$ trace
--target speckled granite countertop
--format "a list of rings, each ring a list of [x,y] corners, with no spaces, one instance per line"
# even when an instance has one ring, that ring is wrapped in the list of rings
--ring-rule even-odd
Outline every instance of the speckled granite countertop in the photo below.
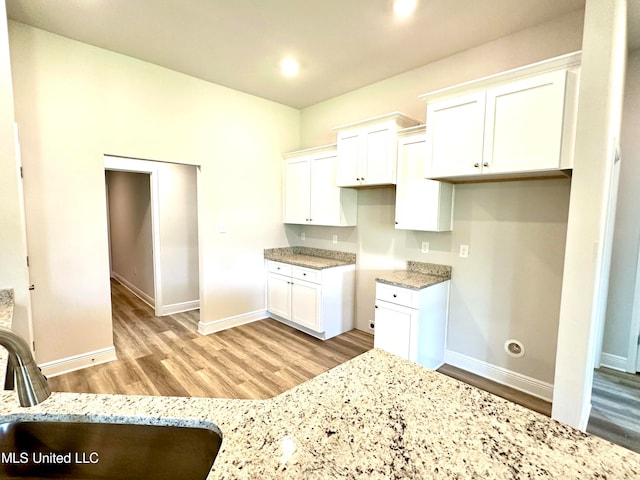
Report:
[[[378,282],[415,290],[419,290],[438,283],[451,279],[451,275],[452,267],[445,265],[408,261],[406,270],[395,270],[381,273],[375,280]]]
[[[372,350],[301,385],[270,400],[236,400],[99,395],[56,393],[41,405],[26,409],[20,408],[11,393],[0,394],[0,415],[5,418],[33,419],[55,415],[131,422],[186,425],[219,425],[224,437],[220,452],[208,479],[391,479],[441,478],[446,479],[640,479],[640,455],[603,440],[562,425],[544,416],[445,376],[378,350]]]
[[[314,269],[321,269],[353,264],[356,264],[356,255],[352,253],[296,246],[297,247],[289,247],[269,249],[264,249],[264,258],[266,259]]]
[[[14,299],[13,290],[9,289],[0,289],[0,326],[7,328],[11,328],[14,304]]]
[[[14,294],[12,289],[0,289],[0,326],[7,328],[11,328],[12,324],[13,311],[14,307]],[[8,356],[8,351],[2,347],[0,347],[0,390],[4,389]]]

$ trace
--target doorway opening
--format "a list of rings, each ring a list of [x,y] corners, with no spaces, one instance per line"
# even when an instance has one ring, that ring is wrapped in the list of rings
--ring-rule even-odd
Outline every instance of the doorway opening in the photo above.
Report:
[[[109,244],[110,275],[154,309],[156,317],[200,309],[198,226],[198,184],[199,170],[197,166],[110,156],[105,156],[105,182]]]

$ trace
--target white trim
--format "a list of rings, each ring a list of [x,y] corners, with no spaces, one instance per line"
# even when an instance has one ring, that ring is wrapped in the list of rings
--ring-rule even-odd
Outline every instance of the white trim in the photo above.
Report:
[[[634,293],[632,308],[630,327],[629,339],[627,351],[627,360],[626,371],[630,373],[636,373],[638,360],[638,339],[640,336],[640,248],[636,260],[636,271]]]
[[[265,310],[258,310],[255,311],[209,322],[203,322],[201,320],[198,324],[198,334],[206,335],[237,326],[268,318],[270,314]]]
[[[578,429],[584,432],[586,432],[587,427],[592,408],[592,404],[590,403],[589,403],[582,413],[579,424]]]
[[[556,57],[494,74],[425,93],[418,96],[418,98],[426,102],[430,102],[435,98],[444,100],[473,90],[479,90],[488,88],[529,76],[536,75],[555,70],[566,69],[580,65],[582,54],[581,50]]]
[[[117,359],[115,347],[111,347],[53,361],[44,363],[39,365],[44,375],[48,377],[52,377],[89,367],[109,362]]]
[[[600,358],[600,366],[624,372],[628,371],[627,370],[627,358],[620,356],[603,352]]]
[[[199,309],[200,305],[200,300],[194,300],[192,301],[182,302],[168,305],[160,306],[160,316],[170,315],[193,310]]]
[[[553,400],[553,385],[488,363],[447,349],[445,352],[444,362],[448,364],[494,381],[550,402]]]
[[[155,309],[154,304],[155,303],[153,298],[131,283],[122,276],[113,270],[111,273],[111,277],[127,289],[146,304]]]

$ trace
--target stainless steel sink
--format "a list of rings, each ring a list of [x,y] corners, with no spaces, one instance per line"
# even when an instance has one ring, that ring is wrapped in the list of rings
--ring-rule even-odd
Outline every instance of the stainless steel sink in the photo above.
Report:
[[[219,430],[205,428],[151,425],[45,421],[14,421],[0,424],[0,478],[17,479],[48,479],[53,478],[76,479],[110,479],[201,480],[206,478],[221,446],[222,436]]]

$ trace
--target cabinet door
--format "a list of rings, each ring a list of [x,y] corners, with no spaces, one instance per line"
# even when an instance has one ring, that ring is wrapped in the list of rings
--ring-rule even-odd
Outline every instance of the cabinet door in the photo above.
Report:
[[[292,159],[285,161],[284,190],[284,223],[304,224],[310,222],[310,159],[306,157],[296,159]]]
[[[267,310],[286,319],[291,319],[291,281],[290,277],[272,273],[269,273],[267,279]]]
[[[453,186],[436,181],[425,179],[425,168],[424,160],[426,153],[426,143],[424,135],[419,135],[400,139],[398,149],[398,165],[396,189],[396,196],[395,225],[397,229],[403,229],[425,231],[450,231],[452,225],[451,216],[452,210]]]
[[[493,173],[526,171],[559,168],[563,126],[566,71],[558,71],[537,76],[488,90],[487,97],[484,149],[484,173]]]
[[[483,131],[485,107],[485,92],[478,92],[473,94],[428,104],[426,121],[427,141],[426,171],[428,178],[451,177],[462,175],[477,174],[481,172],[483,147]]]
[[[387,124],[374,129],[368,130],[363,134],[364,148],[364,153],[360,170],[361,183],[364,185],[371,185],[396,184],[395,168],[396,154],[395,130],[393,130]]]
[[[311,203],[310,212],[311,223],[319,225],[340,225],[341,189],[336,186],[336,155],[333,153],[326,156],[312,158],[311,163]]]
[[[417,357],[417,328],[418,310],[416,310],[382,301],[376,299],[374,344],[374,348],[379,348],[388,352],[409,360],[416,361]]]
[[[337,186],[341,187],[360,186],[360,176],[359,169],[361,150],[361,137],[359,131],[339,132],[337,144],[338,159],[337,170]]]
[[[294,279],[292,280],[291,297],[291,321],[310,329],[319,332],[323,331],[320,318],[321,285]]]

